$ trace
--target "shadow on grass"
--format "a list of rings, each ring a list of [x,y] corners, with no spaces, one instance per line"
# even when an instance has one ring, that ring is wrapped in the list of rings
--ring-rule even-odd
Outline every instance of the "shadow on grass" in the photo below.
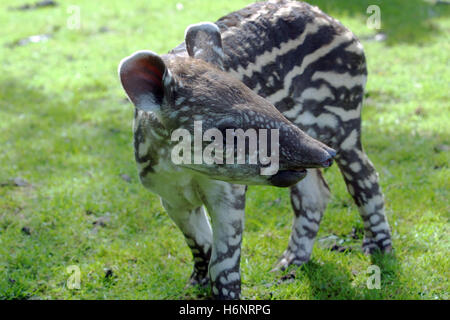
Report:
[[[353,271],[347,270],[334,263],[327,262],[319,264],[311,260],[297,271],[304,274],[299,277],[305,276],[308,279],[312,295],[314,299],[323,300],[358,300],[397,299],[406,298],[397,296],[405,285],[402,284],[399,275],[402,273],[401,266],[393,254],[374,254],[371,258],[372,265],[378,266],[381,272],[380,277],[380,287],[369,288],[369,284],[375,284],[374,280],[370,278],[375,273],[367,271],[366,276],[366,281],[362,283],[354,284],[354,279],[356,275]]]
[[[328,14],[337,18],[341,16],[360,17],[365,22],[374,12],[367,13],[367,8],[372,5],[376,5],[380,7],[381,21],[381,30],[372,30],[368,28],[367,32],[382,32],[387,34],[387,45],[393,45],[401,43],[418,43],[431,40],[436,35],[442,32],[433,22],[433,19],[441,17],[448,17],[450,14],[450,5],[441,4],[437,4],[423,0],[360,0],[356,1],[340,0],[331,1],[329,0],[309,0],[310,4],[315,5]]]

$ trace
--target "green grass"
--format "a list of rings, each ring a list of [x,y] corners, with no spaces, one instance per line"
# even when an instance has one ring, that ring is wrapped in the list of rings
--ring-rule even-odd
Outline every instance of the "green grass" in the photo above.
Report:
[[[131,127],[133,112],[118,82],[116,71],[119,60],[137,50],[149,49],[162,54],[180,43],[187,25],[201,21],[212,21],[229,12],[243,7],[248,1],[149,1],[137,0],[100,2],[83,0],[77,2],[81,10],[81,27],[78,31],[67,28],[69,1],[59,0],[59,7],[25,11],[9,10],[25,1],[2,1],[0,5],[0,168],[0,299],[193,299],[203,292],[184,288],[192,267],[192,258],[181,234],[165,213],[157,197],[144,189],[139,183],[134,162]],[[242,255],[243,299],[449,299],[449,225],[450,171],[448,167],[450,138],[450,22],[448,6],[419,1],[329,1],[310,1],[345,23],[363,40],[369,67],[369,83],[363,116],[364,146],[379,172],[387,204],[387,213],[392,229],[395,251],[393,255],[369,257],[356,250],[340,253],[316,244],[311,262],[294,271],[296,280],[280,281],[282,274],[269,272],[286,246],[291,226],[292,215],[286,190],[266,187],[250,187],[248,195],[246,225]],[[320,228],[319,238],[334,234],[347,240],[353,228],[362,229],[362,222],[335,166],[325,173],[334,194]],[[366,6],[378,3],[381,7],[382,27],[389,39],[384,42],[370,41],[376,30],[366,28]],[[382,273],[381,289],[366,288],[367,268],[373,264],[380,266]],[[81,269],[81,289],[71,291],[67,286],[68,274],[65,268],[75,264]],[[17,41],[35,34],[51,34],[49,41],[18,46]],[[19,176],[31,185],[19,187],[7,182]],[[93,225],[101,216],[106,222],[105,226]],[[131,183],[121,178],[123,173],[131,177]],[[184,3],[183,10],[177,10],[176,2]],[[345,242],[360,245],[361,239]]]

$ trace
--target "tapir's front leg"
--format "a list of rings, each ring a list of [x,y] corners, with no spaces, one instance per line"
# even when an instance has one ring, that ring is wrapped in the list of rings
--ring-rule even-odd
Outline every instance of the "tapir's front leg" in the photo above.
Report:
[[[209,273],[211,284],[213,297],[216,299],[239,299],[241,291],[240,259],[242,235],[244,226],[244,215],[246,186],[210,180],[210,184],[204,187],[205,204],[211,217],[211,221],[213,232],[213,239],[212,252],[209,267]]]
[[[186,242],[190,248],[193,255],[194,263],[194,269],[190,278],[189,283],[191,285],[197,285],[206,286],[208,283],[208,267],[211,253],[212,233],[210,225],[202,206],[192,210],[185,208],[175,207],[166,201],[162,200],[162,204],[171,218],[184,234]]]

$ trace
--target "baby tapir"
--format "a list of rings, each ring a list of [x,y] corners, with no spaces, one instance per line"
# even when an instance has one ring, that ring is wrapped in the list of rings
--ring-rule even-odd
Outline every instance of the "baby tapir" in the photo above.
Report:
[[[378,182],[378,175],[361,146],[361,108],[367,73],[363,48],[354,35],[336,20],[326,15],[317,8],[304,3],[281,0],[257,3],[223,17],[215,23],[200,23],[187,28],[184,43],[165,55],[160,56],[150,51],[140,51],[122,60],[119,67],[120,80],[129,98],[135,106],[134,133],[135,156],[141,181],[145,187],[159,195],[165,209],[183,233],[194,257],[194,269],[189,283],[205,285],[210,281],[213,297],[221,299],[238,299],[241,291],[240,255],[244,216],[246,185],[268,185],[291,188],[291,200],[295,215],[290,241],[277,266],[281,270],[292,264],[301,265],[309,260],[318,228],[330,194],[320,169],[331,165],[333,157],[337,161],[349,191],[356,203],[364,221],[365,231],[363,248],[367,253],[377,249],[388,252],[391,248],[390,230],[384,213],[384,201]],[[180,138],[188,134],[192,138],[185,141],[197,143],[197,148],[183,148],[183,161],[173,159],[178,155]],[[275,139],[258,137],[252,149],[250,133],[260,133],[276,132]],[[201,158],[212,144],[214,148],[212,159]],[[243,131],[245,144],[233,143]],[[267,161],[272,155],[276,165]],[[244,156],[238,157],[243,148]]]

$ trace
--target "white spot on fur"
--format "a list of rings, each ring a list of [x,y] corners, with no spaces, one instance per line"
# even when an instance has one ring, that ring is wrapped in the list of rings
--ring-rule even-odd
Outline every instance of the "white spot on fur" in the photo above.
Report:
[[[364,48],[363,50],[363,45],[358,41],[355,40],[355,41],[348,46],[346,47],[345,51],[346,51],[358,54],[363,54]]]
[[[331,91],[326,85],[322,85],[319,89],[315,88],[308,88],[304,90],[299,98],[295,100],[299,102],[291,109],[283,113],[286,117],[290,117],[292,118],[296,117],[298,113],[302,110],[304,101],[307,100],[314,100],[319,102],[323,101],[328,98],[335,98]]]
[[[370,223],[372,224],[376,224],[380,219],[380,217],[378,215],[374,214],[370,216]]]
[[[320,221],[321,219],[321,213],[319,211],[315,211],[309,210],[306,212],[309,219],[312,219],[316,221]]]
[[[233,267],[237,264],[238,258],[240,255],[240,249],[236,249],[234,252],[232,257],[224,259],[216,264],[210,268],[210,274],[212,279],[215,279],[219,273],[225,270],[231,269]],[[212,257],[212,261],[214,261],[214,257]]]
[[[144,142],[139,144],[138,149],[138,153],[139,157],[143,158],[144,157],[147,155],[150,145],[150,141],[149,140],[145,140]]]
[[[182,104],[184,102],[186,98],[181,96],[179,97],[175,100],[175,104],[178,105]]]
[[[383,231],[387,231],[389,228],[386,222],[382,222],[377,225],[373,227],[371,227],[372,232],[379,233],[377,232]]]
[[[300,202],[298,196],[294,194],[292,197],[293,205],[294,203],[294,208],[298,210],[300,209]]]
[[[213,49],[215,53],[219,55],[219,56],[223,58],[224,54],[223,49],[217,46],[213,46]]]
[[[355,191],[352,185],[348,184],[347,186],[349,193],[353,196],[355,195]]]
[[[303,125],[309,125],[316,124],[321,128],[325,127],[336,128],[338,124],[336,117],[334,115],[327,113],[323,113],[316,117],[311,113],[311,112],[307,111],[298,116],[298,117],[295,121],[296,123],[300,123]]]
[[[354,172],[359,172],[361,170],[361,166],[359,162],[353,162],[353,163],[349,165],[350,169]]]
[[[364,189],[364,181],[362,180],[358,180],[357,182],[359,187],[363,189]]]
[[[361,210],[363,210],[363,213],[361,213],[365,216],[368,216],[376,212],[376,207],[382,205],[384,202],[383,198],[381,195],[377,195],[367,200],[367,203],[362,206]],[[381,208],[381,212],[377,212],[383,214],[384,214],[383,208],[382,210]]]
[[[325,209],[330,195],[330,191],[324,184],[317,171],[319,169],[307,169],[307,176],[303,180],[299,182],[296,186],[300,193],[302,198],[302,207],[304,211],[321,211],[313,216],[318,220],[321,214]]]
[[[347,172],[343,172],[343,174],[347,180],[352,181],[353,181],[353,177],[348,173]]]
[[[366,83],[366,76],[362,75],[354,76],[349,73],[341,73],[322,71],[316,71],[313,75],[311,79],[314,81],[320,79],[324,80],[331,85],[336,88],[343,87],[350,89],[358,85],[364,87]]]
[[[357,129],[354,129],[346,138],[342,143],[341,145],[341,149],[345,150],[349,150],[353,149],[357,142],[358,137],[358,133]]]
[[[348,110],[343,109],[345,108],[340,107],[328,106],[328,105],[324,107],[326,109],[340,117],[342,121],[346,122],[347,121],[360,118],[361,110],[361,104],[360,102],[357,108],[358,109]]]

